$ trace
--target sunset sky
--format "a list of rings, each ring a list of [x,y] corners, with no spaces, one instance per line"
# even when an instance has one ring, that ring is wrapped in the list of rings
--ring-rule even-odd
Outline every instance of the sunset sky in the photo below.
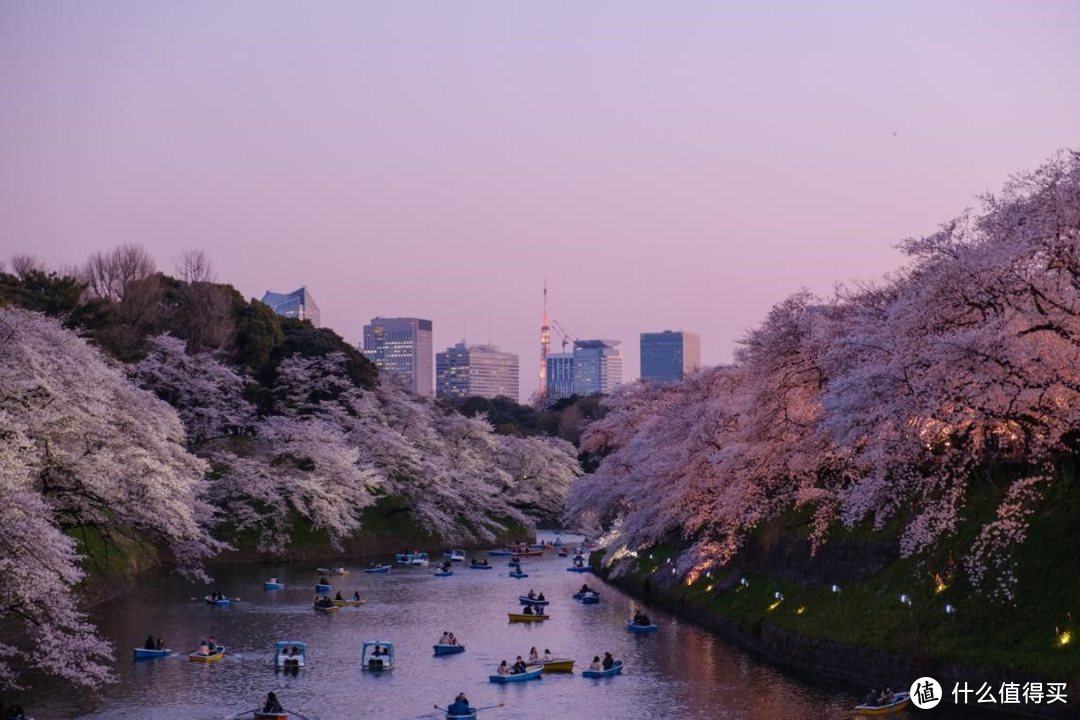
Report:
[[[637,333],[671,327],[698,331],[707,364],[729,361],[737,339],[778,300],[803,286],[827,295],[837,282],[872,280],[900,266],[894,243],[905,236],[927,233],[1018,171],[1032,168],[1061,148],[1080,148],[1080,2],[504,3],[62,2],[1,0],[0,14],[0,257],[31,252],[58,267],[124,241],[146,245],[166,270],[187,247],[208,250],[219,276],[249,296],[307,285],[322,308],[323,322],[355,343],[372,315],[416,315],[434,319],[437,350],[457,341],[492,342],[521,355],[523,399],[535,388],[542,285],[547,278],[552,317],[577,337],[622,339],[628,379],[638,375]]]

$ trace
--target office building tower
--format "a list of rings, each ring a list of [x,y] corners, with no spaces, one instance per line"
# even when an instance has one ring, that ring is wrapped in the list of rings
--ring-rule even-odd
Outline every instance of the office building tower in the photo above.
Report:
[[[463,398],[474,396],[489,398],[503,396],[511,398],[517,403],[519,396],[519,360],[517,355],[499,351],[496,347],[488,345],[467,345],[461,342],[436,355],[436,393],[438,397]]]
[[[363,330],[363,353],[383,372],[395,374],[402,378],[411,391],[420,395],[433,395],[434,389],[433,321],[417,318],[389,318],[375,317]]]
[[[640,334],[640,374],[642,378],[662,382],[676,382],[700,367],[700,338],[697,333],[665,330],[666,331]]]
[[[595,393],[610,394],[622,381],[622,358],[618,347],[619,341],[601,340],[575,340],[573,354],[574,362],[573,377],[573,389],[575,394],[584,396]]]
[[[310,321],[316,327],[320,326],[320,311],[311,294],[304,286],[290,293],[278,293],[271,291],[266,291],[261,301],[270,307],[277,314],[284,317]]]

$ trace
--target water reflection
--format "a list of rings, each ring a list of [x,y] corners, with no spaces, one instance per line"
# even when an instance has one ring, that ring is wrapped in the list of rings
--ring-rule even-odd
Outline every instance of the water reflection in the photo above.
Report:
[[[329,615],[312,610],[315,564],[213,567],[221,591],[241,600],[226,609],[207,605],[200,599],[207,591],[172,575],[149,579],[140,590],[97,610],[96,619],[118,649],[117,682],[95,694],[42,685],[28,700],[37,718],[220,719],[256,706],[269,691],[274,690],[285,706],[312,718],[437,718],[432,705],[447,705],[460,690],[476,705],[504,703],[506,707],[481,714],[488,720],[519,718],[660,718],[773,720],[846,717],[855,697],[806,685],[744,655],[692,625],[679,622],[657,608],[644,607],[662,626],[658,633],[644,636],[627,633],[622,625],[632,601],[613,587],[602,587],[600,605],[584,606],[570,599],[583,581],[599,584],[592,576],[566,572],[567,558],[525,559],[528,580],[510,579],[504,559],[492,558],[495,570],[477,571],[456,563],[454,577],[433,578],[434,568],[398,569],[387,575],[366,575],[359,563],[349,566],[350,574],[331,579],[346,598],[356,589],[368,604]],[[552,674],[530,683],[495,685],[486,681],[500,661],[527,655],[531,646],[578,660],[574,675]],[[533,587],[551,599],[551,619],[539,624],[508,624],[507,613],[518,611],[517,596]],[[397,667],[385,673],[361,672],[358,658],[363,640],[393,640]],[[307,667],[295,672],[274,671],[274,641],[287,639],[307,642]],[[625,662],[624,676],[595,680],[582,679],[580,670],[606,650]],[[177,655],[157,661],[131,661],[131,651],[150,634],[163,636]],[[217,663],[190,663],[185,655],[209,634],[229,648],[225,659]],[[434,657],[432,648],[446,629],[468,647],[464,654]],[[287,584],[284,590],[264,591],[261,582],[275,573]]]

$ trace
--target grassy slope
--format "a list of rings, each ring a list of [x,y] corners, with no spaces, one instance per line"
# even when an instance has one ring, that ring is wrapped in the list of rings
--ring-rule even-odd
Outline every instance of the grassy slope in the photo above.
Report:
[[[995,603],[966,588],[953,558],[962,559],[976,534],[976,520],[991,516],[1001,492],[986,485],[970,503],[959,531],[928,556],[897,560],[879,573],[863,581],[845,583],[839,593],[832,592],[830,584],[804,586],[760,575],[748,575],[749,586],[723,589],[724,573],[702,578],[689,587],[681,585],[671,591],[678,599],[720,615],[746,632],[756,633],[765,622],[808,636],[914,656],[1046,675],[1050,678],[1080,677],[1080,626],[1073,625],[1073,616],[1080,617],[1080,487],[1075,470],[1070,469],[1033,519],[1030,533],[1017,554],[1019,584],[1014,607]],[[671,546],[659,546],[639,555],[636,579],[639,583],[664,572],[665,560],[677,550]],[[854,542],[877,535],[866,527],[836,532],[831,541]],[[936,591],[935,572],[948,578],[950,567],[956,568],[955,578],[944,590]],[[756,532],[791,532],[791,517]],[[1072,643],[1060,645],[1054,628],[1072,630]],[[949,616],[943,611],[946,602],[956,606],[958,612]],[[783,593],[783,602],[771,609],[776,591]],[[912,597],[910,608],[898,600],[902,593]]]

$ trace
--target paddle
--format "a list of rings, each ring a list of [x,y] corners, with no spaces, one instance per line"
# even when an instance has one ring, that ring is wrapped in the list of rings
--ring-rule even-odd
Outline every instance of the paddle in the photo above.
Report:
[[[504,707],[504,703],[495,704],[484,706],[471,708],[471,710],[478,712],[484,710]],[[437,705],[432,706],[438,710],[445,713],[449,712],[448,708],[443,708]],[[454,717],[449,715],[448,715],[448,717]]]
[[[310,720],[306,716],[302,714],[295,711],[288,711],[287,710],[288,714],[294,715],[302,720]]]
[[[249,710],[245,711],[226,717],[225,720],[233,720],[249,713],[257,712],[262,708],[257,707]]]

